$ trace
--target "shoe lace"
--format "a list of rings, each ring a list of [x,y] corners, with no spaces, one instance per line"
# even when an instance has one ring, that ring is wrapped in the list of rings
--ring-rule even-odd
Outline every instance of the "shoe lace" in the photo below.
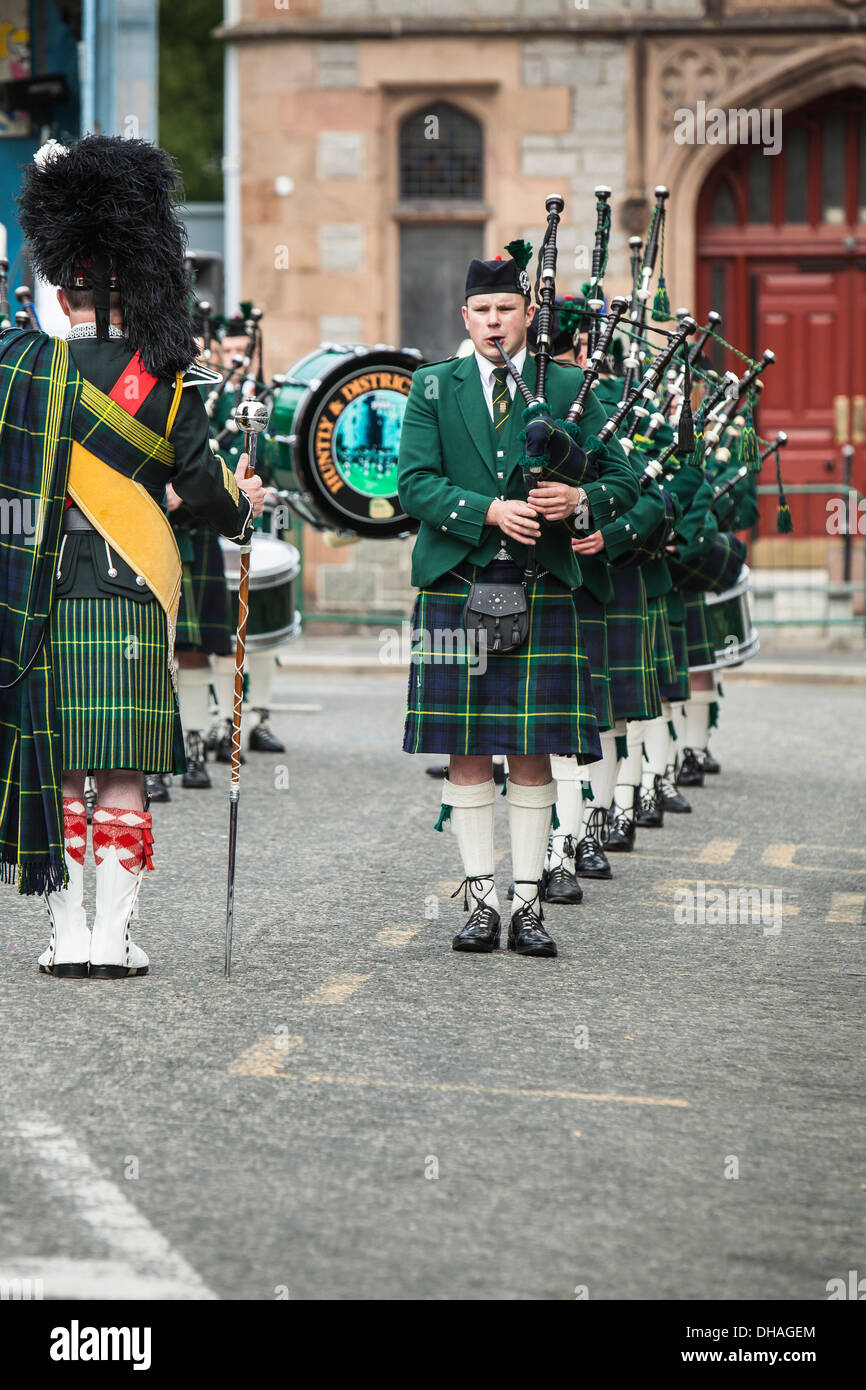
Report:
[[[669,777],[666,772],[661,778],[659,784],[659,789],[663,797],[673,797],[678,795],[675,781],[675,777]]]
[[[454,898],[462,891],[464,896],[463,909],[468,912],[468,894],[471,893],[477,905],[473,910],[472,917],[480,911],[493,912],[492,907],[485,901],[482,890],[476,891],[475,885],[481,885],[485,883],[494,884],[494,875],[487,875],[467,876],[450,896]]]
[[[608,813],[604,807],[596,807],[588,814],[583,842],[600,852],[602,847],[602,839],[607,821]]]
[[[530,884],[535,888],[537,896],[534,901],[538,903],[538,908],[524,901],[514,914],[514,916],[520,917],[525,925],[529,926],[538,931],[545,931],[542,924],[544,915],[541,905],[541,883],[535,880],[514,880],[515,894],[518,884]]]
[[[609,829],[615,829],[623,834],[627,834],[631,828],[631,824],[634,812],[633,808],[629,811],[621,809],[617,807],[609,816],[608,823]]]

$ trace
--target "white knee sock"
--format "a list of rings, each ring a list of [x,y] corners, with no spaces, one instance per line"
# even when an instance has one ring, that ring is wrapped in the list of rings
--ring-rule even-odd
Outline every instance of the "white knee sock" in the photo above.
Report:
[[[552,808],[556,800],[556,782],[535,786],[516,784],[510,777],[506,792],[511,840],[514,887],[513,912],[524,906],[538,907],[537,883],[542,877],[552,817]]]
[[[592,799],[584,800],[581,836],[586,834],[590,816],[598,809],[608,812],[614,793],[618,761],[616,751],[616,730],[607,730],[600,734],[603,755],[601,760],[583,766],[581,770],[592,791]]]
[[[629,814],[633,810],[635,790],[641,783],[643,756],[642,746],[645,721],[629,721],[627,727],[627,755],[623,762],[615,792],[615,802],[618,810]]]
[[[710,706],[716,698],[716,692],[712,690],[700,690],[694,692],[684,706],[685,718],[684,746],[699,751],[705,751],[708,741],[710,722]]]
[[[566,838],[573,837],[575,841],[579,838],[582,819],[582,793],[581,768],[573,757],[551,756],[551,766],[557,787],[556,811],[559,827],[552,833],[549,863],[550,868],[564,867],[570,872],[574,871],[573,858],[564,854]]]
[[[655,776],[664,774],[667,763],[667,757],[670,740],[670,734],[665,716],[661,716],[643,723],[643,740],[646,756],[641,779],[643,788],[652,788]]]
[[[232,720],[235,677],[235,656],[211,655],[210,660],[211,671],[210,678],[216,694],[218,716],[220,720]]]
[[[676,734],[677,749],[681,751],[686,744],[685,735],[685,723],[684,706],[682,700],[671,704],[671,715]]]
[[[484,877],[484,881],[472,884],[474,895],[499,912],[499,902],[493,879],[494,867],[494,820],[495,784],[492,778],[484,783],[467,785],[454,784],[446,778],[443,785],[442,803],[451,807],[450,820],[457,840],[465,875],[469,879]],[[475,906],[469,893],[470,907]]]
[[[210,706],[209,689],[211,681],[211,673],[209,667],[184,668],[179,668],[178,689],[179,708],[184,734],[195,731],[200,733],[207,729],[210,719]]]
[[[673,717],[673,708],[670,702],[662,699],[662,717],[666,720],[668,733],[667,750],[665,761],[665,773],[670,772],[672,777],[676,762],[677,746],[676,729]]]
[[[275,673],[275,664],[273,652],[248,652],[246,660],[246,669],[248,676],[248,703],[252,709],[269,711],[271,707],[273,678]]]

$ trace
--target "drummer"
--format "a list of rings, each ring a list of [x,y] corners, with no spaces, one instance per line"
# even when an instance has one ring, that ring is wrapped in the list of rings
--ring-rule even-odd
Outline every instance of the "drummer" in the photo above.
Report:
[[[274,653],[270,651],[253,652],[247,647],[245,669],[247,683],[246,700],[258,717],[249,734],[248,747],[250,751],[277,753],[285,752],[285,746],[268,725],[273,701],[273,681],[277,670]],[[210,657],[211,678],[216,697],[219,728],[207,738],[207,751],[214,751],[218,762],[229,763],[231,759],[231,728],[235,670],[234,631],[229,655],[214,651]],[[241,358],[241,364],[224,393],[233,408],[238,399],[243,375],[250,370],[250,338],[246,330],[246,320],[239,314],[226,323],[221,339],[223,365],[227,368]],[[266,510],[276,505],[276,492],[268,475],[267,462],[262,451],[259,464],[259,472],[266,484]],[[229,444],[230,454],[240,453],[240,439],[236,432],[237,443]],[[268,532],[264,517],[257,524],[257,530]],[[231,417],[231,410],[224,412],[227,422]],[[232,603],[233,623],[237,616]]]

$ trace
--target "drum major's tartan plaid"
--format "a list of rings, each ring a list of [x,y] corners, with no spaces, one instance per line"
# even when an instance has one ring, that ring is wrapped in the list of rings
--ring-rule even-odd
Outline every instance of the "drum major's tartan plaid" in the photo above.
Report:
[[[574,603],[578,614],[581,640],[590,666],[592,696],[599,730],[609,730],[613,725],[614,720],[608,659],[608,634],[605,605],[601,604],[586,587],[583,586],[573,591]]]
[[[670,646],[674,661],[674,680],[666,681],[659,680],[659,695],[676,705],[688,697],[688,652],[685,643],[685,623],[677,623],[668,613],[667,617],[670,634]]]
[[[57,598],[50,614],[50,643],[56,695],[56,711],[61,733],[62,765],[65,769],[135,769],[150,773],[182,773],[186,768],[181,725],[169,671],[166,616],[158,602],[142,603],[119,596],[102,599]]]
[[[610,684],[614,719],[648,720],[660,716],[661,708],[652,642],[652,631],[644,582],[639,567],[617,569],[612,566],[610,571],[615,597],[606,607]]]
[[[472,665],[464,650],[459,659],[443,660],[443,634],[462,633],[462,612],[470,582],[452,572],[418,593],[413,616],[413,649],[403,747],[408,753],[465,754],[575,754],[580,763],[602,758],[591,690],[589,664],[581,643],[578,618],[570,590],[549,573],[540,574],[528,589],[531,630],[519,650],[503,655],[488,653],[483,674]],[[514,567],[491,564],[482,572],[472,566],[466,573],[486,579],[513,579]]]
[[[688,667],[713,665],[715,659],[715,650],[707,617],[705,595],[700,593],[685,593],[687,655]]]
[[[183,562],[182,586],[177,621],[176,650],[199,650],[208,654],[231,655],[235,649],[235,630],[230,621],[228,593],[222,553],[216,531],[206,527],[198,527],[187,531],[177,530],[176,534]]]

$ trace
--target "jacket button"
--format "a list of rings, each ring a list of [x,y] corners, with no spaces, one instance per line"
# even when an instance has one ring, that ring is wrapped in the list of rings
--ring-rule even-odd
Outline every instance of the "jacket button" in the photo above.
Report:
[[[146,580],[144,576],[138,575],[136,578],[136,584],[142,587],[146,585]]]

